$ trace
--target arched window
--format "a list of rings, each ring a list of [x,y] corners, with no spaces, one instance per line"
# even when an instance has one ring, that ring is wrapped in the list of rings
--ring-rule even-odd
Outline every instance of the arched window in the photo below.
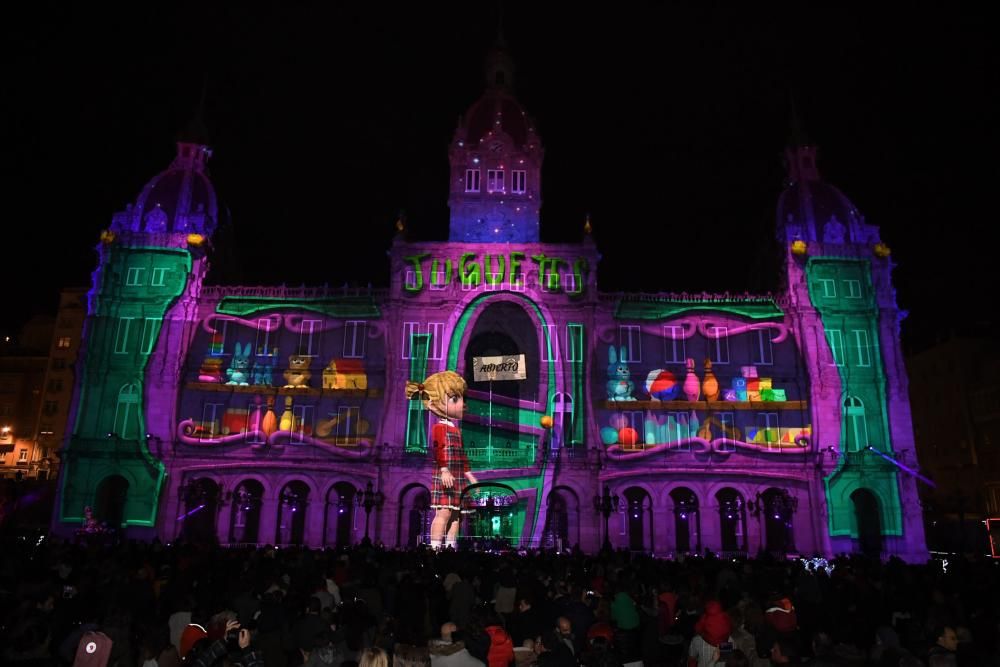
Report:
[[[860,398],[852,396],[845,399],[844,408],[847,426],[847,451],[855,452],[864,449],[869,444],[864,405]]]
[[[141,394],[137,384],[123,385],[119,392],[115,415],[113,423],[113,432],[123,439],[133,439],[138,437],[138,413]]]

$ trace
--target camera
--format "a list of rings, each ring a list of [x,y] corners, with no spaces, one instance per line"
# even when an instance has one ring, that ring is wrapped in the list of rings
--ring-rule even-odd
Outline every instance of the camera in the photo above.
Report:
[[[734,649],[734,645],[733,642],[721,642],[719,648],[720,654],[724,655],[732,653]]]

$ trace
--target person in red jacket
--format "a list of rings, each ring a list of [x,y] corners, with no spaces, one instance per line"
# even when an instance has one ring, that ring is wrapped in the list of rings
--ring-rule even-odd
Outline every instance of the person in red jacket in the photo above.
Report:
[[[502,626],[498,625],[490,625],[484,628],[490,639],[490,645],[488,651],[487,661],[488,667],[508,667],[514,659],[514,655],[512,639]]]
[[[421,400],[426,408],[440,419],[431,429],[430,444],[435,464],[431,490],[431,508],[436,511],[430,527],[431,546],[435,549],[440,549],[442,540],[447,533],[446,547],[456,547],[462,495],[467,483],[476,484],[477,480],[470,470],[468,461],[464,451],[461,432],[456,422],[461,420],[465,408],[464,399],[467,385],[464,379],[453,371],[444,371],[430,375],[422,383],[406,382],[406,398]]]
[[[717,647],[723,642],[728,641],[732,630],[731,620],[718,601],[710,599],[705,605],[705,611],[695,625],[695,630],[708,644]]]

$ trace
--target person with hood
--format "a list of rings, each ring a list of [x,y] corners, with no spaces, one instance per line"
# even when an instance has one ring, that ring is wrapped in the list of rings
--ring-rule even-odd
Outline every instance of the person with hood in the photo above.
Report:
[[[429,654],[432,667],[484,667],[484,663],[470,654],[462,639],[463,635],[457,628],[456,623],[448,622],[442,625],[440,639],[432,639],[428,645]]]
[[[490,643],[487,658],[487,663],[488,667],[507,667],[514,659],[513,643],[510,636],[498,622],[487,626],[486,625],[485,630],[490,639]]]
[[[790,634],[798,629],[798,623],[795,609],[791,601],[788,597],[773,596],[771,605],[765,612],[765,620],[768,626],[779,636],[785,636]]]

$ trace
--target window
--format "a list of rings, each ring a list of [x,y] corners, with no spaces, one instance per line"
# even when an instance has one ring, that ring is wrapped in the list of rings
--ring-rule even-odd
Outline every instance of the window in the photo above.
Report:
[[[780,443],[780,439],[778,413],[758,413],[757,418],[758,427],[763,433],[763,442],[769,446],[778,446]]]
[[[28,459],[28,448],[20,448],[19,451],[18,462],[26,462]]]
[[[444,322],[431,322],[424,324],[417,322],[404,322],[402,348],[402,359],[411,359],[413,354],[412,349],[412,343],[414,335],[426,334],[430,337],[428,353],[428,359],[435,360],[444,360]]]
[[[636,443],[627,443],[619,442],[619,446],[628,447],[632,446],[641,448],[645,444],[644,413],[641,411],[624,411],[621,414],[625,422],[625,426],[634,429],[636,434]]]
[[[526,171],[522,170],[512,170],[512,184],[511,188],[513,193],[522,194],[526,192]]]
[[[688,413],[684,412],[672,412],[667,414],[667,442],[677,442],[688,439],[691,435],[688,420]],[[690,443],[686,443],[679,451],[690,451]]]
[[[165,286],[165,277],[167,269],[163,267],[162,267],[152,269],[151,284],[153,286]]]
[[[448,286],[446,282],[446,273],[444,269],[431,273],[429,276],[429,290],[445,290]],[[415,287],[415,285],[410,285],[411,287]]]
[[[117,354],[122,354],[127,353],[128,340],[131,323],[134,318],[127,318],[123,317],[118,319],[118,322],[114,352]]]
[[[140,349],[142,354],[151,354],[157,337],[160,321],[158,318],[145,318]]]
[[[569,323],[566,329],[566,360],[569,362],[582,362],[584,353],[583,328],[583,324]]]
[[[826,298],[832,298],[836,297],[835,283],[834,279],[818,278],[817,281],[821,295]]]
[[[405,273],[405,288],[412,290],[417,290],[417,283],[416,272],[408,269]]]
[[[138,405],[140,397],[140,392],[138,386],[133,384],[123,386],[119,392],[115,415],[113,423],[113,432],[123,439],[130,439],[138,436]]]
[[[848,279],[843,281],[846,293],[846,298],[855,298],[853,299],[861,298],[861,288],[859,280]]]
[[[525,276],[523,272],[520,272],[515,274],[511,274],[509,280],[509,285],[511,290],[517,292],[525,292]]]
[[[221,434],[220,422],[225,412],[225,404],[221,403],[205,403],[203,410],[203,416],[201,424],[196,430],[200,439],[213,439],[217,437]]]
[[[837,329],[827,329],[826,334],[827,340],[830,347],[833,360],[832,365],[839,366],[844,366],[844,352],[843,347],[842,332]]]
[[[304,441],[305,436],[311,436],[313,432],[313,426],[312,422],[315,406],[309,405],[293,406],[293,420],[292,435],[291,442],[300,443]]]
[[[641,337],[641,331],[639,325],[619,325],[619,347],[622,351],[623,358],[618,361],[626,363],[634,363],[642,361]]]
[[[337,434],[338,442],[346,444],[355,444],[359,433],[360,407],[345,407],[343,406],[338,408]]]
[[[70,348],[71,344],[71,337],[65,336],[59,338],[57,342],[57,348],[62,349],[66,349]]]
[[[54,357],[52,361],[52,370],[62,370],[66,368],[66,359],[59,357]]]
[[[753,363],[757,365],[773,365],[773,353],[770,329],[755,330],[751,338],[753,349]]]
[[[552,324],[544,324],[545,328],[546,338],[542,340],[545,348],[545,361],[550,362],[559,361],[559,346],[558,325]]]
[[[250,402],[247,408],[247,420],[246,431],[249,437],[246,441],[250,444],[264,444],[266,441],[266,436],[261,430],[261,426],[265,411],[265,406],[259,402],[260,398]]]
[[[54,378],[49,380],[47,392],[52,393],[58,393],[62,391],[63,387],[63,382],[61,378]]]
[[[257,327],[255,346],[255,355],[264,357],[275,356],[277,352],[277,347],[272,347],[271,332],[277,329],[277,321],[270,318],[259,318],[256,323]]]
[[[209,350],[211,356],[221,356],[225,354],[225,343],[228,326],[228,319],[223,319],[216,325],[215,332],[212,336]]]
[[[504,192],[504,174],[503,170],[487,170],[487,192],[493,193],[494,192]]]
[[[50,416],[57,414],[59,407],[58,401],[45,401],[43,405],[43,414]]]
[[[317,356],[319,353],[319,342],[318,337],[314,334],[319,333],[321,325],[321,320],[303,320],[301,324],[299,344],[299,354],[306,356]]]
[[[346,321],[345,326],[343,356],[346,358],[365,358],[366,321]]]
[[[462,291],[473,291],[476,289],[477,285],[473,284],[470,280],[470,282],[463,282],[462,285]]]
[[[126,282],[126,286],[141,286],[145,284],[144,276],[146,269],[142,267],[131,267],[127,269]]]
[[[569,272],[561,275],[562,283],[562,288],[565,292],[572,293],[576,292],[577,289],[575,273]]]
[[[860,398],[854,397],[848,397],[844,403],[844,407],[847,424],[846,434],[848,439],[847,446],[847,451],[852,452],[860,451],[869,445],[866,418],[864,405]]]
[[[723,438],[731,440],[737,440],[734,416],[734,412],[717,413],[720,428]],[[722,443],[720,451],[727,451],[731,452],[735,451],[735,445],[732,443]]]
[[[871,367],[871,355],[869,345],[868,335],[866,330],[852,330],[857,355],[858,367]]]
[[[711,361],[716,364],[729,364],[729,352],[728,327],[709,327],[710,338],[709,347]]]
[[[465,192],[480,192],[480,169],[466,169],[465,186]]]
[[[433,360],[444,360],[444,323],[440,322],[429,322],[427,325],[427,333],[431,336],[429,358]]]
[[[668,363],[685,363],[686,356],[685,343],[683,337],[683,328],[679,326],[665,325],[663,327],[664,351],[664,360]]]

